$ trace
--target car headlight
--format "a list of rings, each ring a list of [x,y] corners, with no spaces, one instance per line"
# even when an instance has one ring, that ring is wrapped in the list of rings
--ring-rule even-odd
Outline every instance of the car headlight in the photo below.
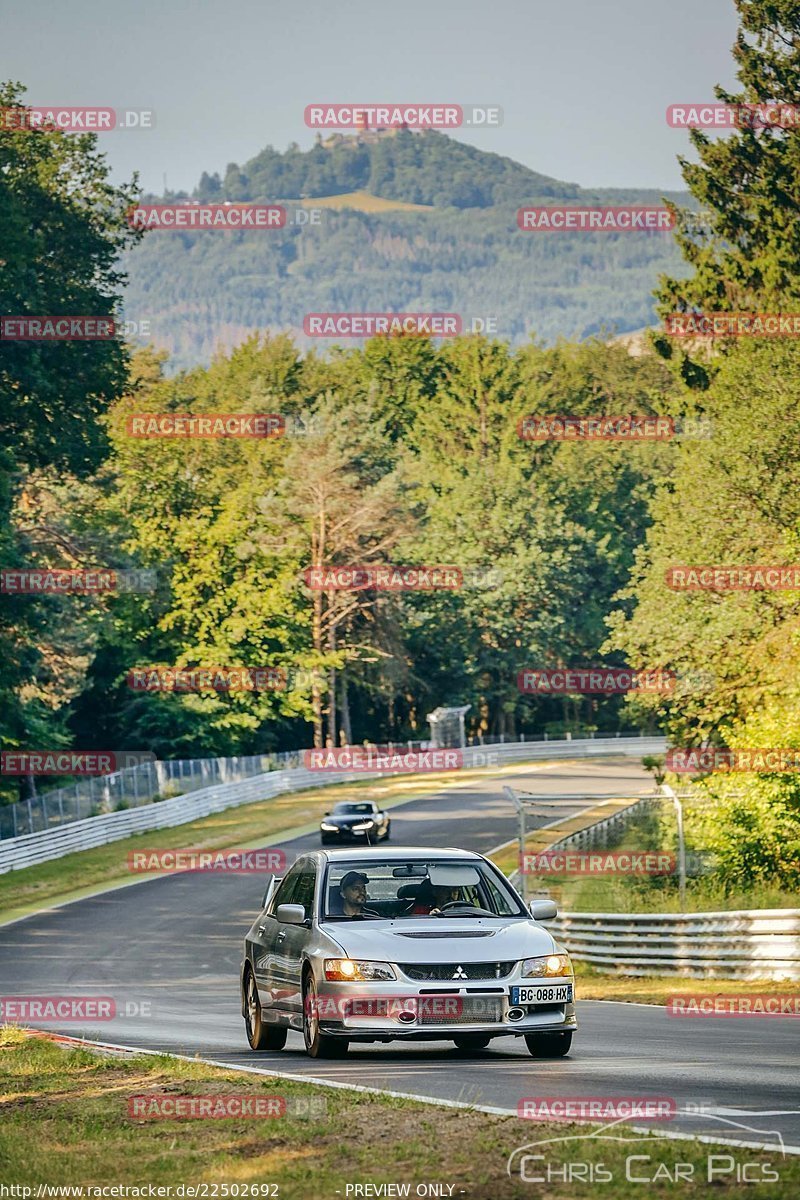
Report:
[[[326,959],[324,963],[324,971],[326,980],[335,981],[371,981],[392,980],[396,979],[396,975],[391,965],[387,963],[359,960],[340,959]]]
[[[529,958],[522,962],[522,975],[526,977],[548,977],[572,975],[573,971],[569,954],[555,954],[554,955]]]
[[[372,828],[374,825],[374,821],[370,820],[351,826],[354,831],[363,831]]]
[[[339,832],[339,827],[335,825],[325,822],[321,822],[320,829],[326,831]]]

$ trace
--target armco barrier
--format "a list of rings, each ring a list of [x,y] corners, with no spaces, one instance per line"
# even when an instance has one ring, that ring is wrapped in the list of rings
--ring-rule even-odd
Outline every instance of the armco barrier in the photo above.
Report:
[[[654,975],[800,981],[800,909],[765,909],[715,912],[632,914],[608,913],[585,913],[563,914],[545,924],[576,961],[592,965],[599,973],[636,976]]]
[[[364,772],[321,773],[298,767],[259,775],[240,782],[219,785],[137,808],[95,816],[47,830],[0,841],[0,874],[55,859],[69,853],[109,843],[131,835],[181,825],[226,809],[269,798],[290,791],[365,779]],[[545,743],[507,743],[491,746],[468,747],[463,752],[463,768],[499,765],[516,761],[620,754],[640,756],[664,753],[666,739],[646,737],[604,737],[592,739],[553,741]]]

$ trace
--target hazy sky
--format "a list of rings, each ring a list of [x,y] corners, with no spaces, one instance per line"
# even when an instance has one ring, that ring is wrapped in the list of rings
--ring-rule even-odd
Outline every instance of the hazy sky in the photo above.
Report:
[[[155,130],[112,132],[100,137],[118,181],[138,168],[144,190],[162,191],[164,173],[172,190],[194,187],[203,169],[223,171],[230,160],[242,163],[268,143],[282,150],[293,140],[308,148],[315,134],[304,125],[304,106],[315,101],[398,101],[501,105],[505,118],[501,128],[457,132],[460,139],[509,156],[545,174],[586,186],[682,187],[675,154],[687,150],[687,134],[666,126],[664,111],[669,103],[713,99],[713,83],[734,84],[731,48],[737,30],[733,0],[417,0],[340,0],[49,0],[0,0],[0,78],[25,82],[30,104],[152,108],[157,112]]]

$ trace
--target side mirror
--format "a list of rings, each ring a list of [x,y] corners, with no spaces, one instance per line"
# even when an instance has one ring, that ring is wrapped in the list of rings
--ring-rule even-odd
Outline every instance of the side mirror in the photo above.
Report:
[[[530,902],[529,908],[531,915],[535,920],[544,921],[557,917],[558,909],[555,901],[544,899],[538,899]]]
[[[303,905],[293,904],[282,904],[277,907],[276,917],[279,923],[294,925],[302,925],[305,921],[305,910]]]
[[[327,811],[323,814],[326,816],[331,816],[330,811]]]

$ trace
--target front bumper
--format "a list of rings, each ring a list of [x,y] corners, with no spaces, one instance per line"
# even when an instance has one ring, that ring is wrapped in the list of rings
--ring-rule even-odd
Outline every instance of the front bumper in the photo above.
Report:
[[[446,1039],[472,1034],[493,1037],[573,1030],[577,1028],[574,995],[574,977],[560,977],[554,982],[572,985],[572,1001],[551,1004],[511,1006],[511,987],[533,982],[514,974],[500,983],[496,981],[474,982],[461,986],[418,984],[402,979],[377,983],[362,983],[318,981],[318,1013],[320,1030],[328,1035],[346,1037],[351,1040]]]
[[[378,833],[377,826],[366,830],[360,830],[356,831],[349,828],[342,828],[335,830],[326,830],[320,829],[321,838],[328,840],[338,839],[343,840],[366,840]]]

